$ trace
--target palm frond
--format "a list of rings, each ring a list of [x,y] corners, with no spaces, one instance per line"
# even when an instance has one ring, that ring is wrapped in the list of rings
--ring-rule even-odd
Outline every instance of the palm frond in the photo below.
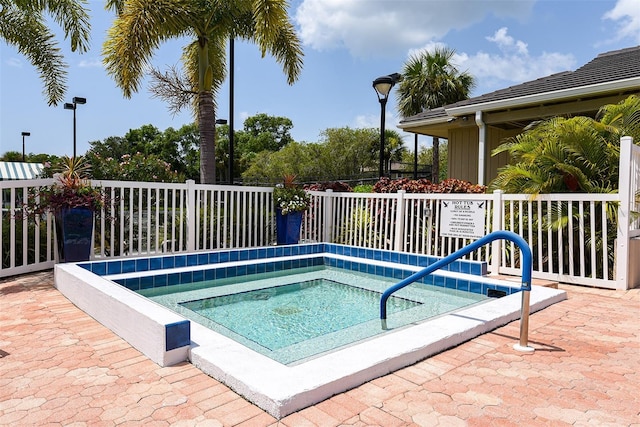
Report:
[[[398,99],[398,108],[402,116],[406,117],[420,113],[425,109],[432,109],[467,98],[474,85],[474,79],[472,75],[466,72],[460,72],[452,61],[455,50],[445,47],[438,47],[432,52],[428,52],[412,55],[402,68],[402,81],[397,85]]]
[[[104,63],[108,73],[114,77],[116,83],[123,91],[124,97],[131,97],[132,93],[138,91],[144,73],[150,68],[150,60],[160,43],[172,38],[177,38],[192,31],[188,24],[191,10],[189,2],[182,0],[139,0],[125,2],[120,13],[109,30],[107,39],[103,46]]]
[[[618,139],[623,136],[632,136],[636,142],[640,141],[640,97],[636,95],[631,95],[622,102],[617,104],[604,105],[600,110],[597,117],[598,121],[608,127],[608,131],[612,134],[612,137]]]
[[[174,116],[184,108],[192,104],[198,92],[194,90],[191,82],[180,70],[173,66],[167,71],[163,72],[155,68],[151,69],[150,74],[151,79],[150,88],[153,97],[161,99],[169,104],[169,110]]]
[[[2,19],[0,19],[0,36],[10,45],[14,46],[37,69],[44,86],[43,93],[47,100],[49,105],[56,105],[62,101],[67,88],[67,65],[53,34],[47,26],[44,14],[49,13],[56,22],[60,24],[65,34],[65,38],[70,38],[72,51],[85,52],[88,48],[90,27],[87,10],[82,6],[86,3],[82,1],[63,0],[65,1],[27,1],[17,2],[3,1],[0,5],[2,9]]]
[[[83,53],[89,51],[90,29],[91,29],[88,11],[84,6],[88,3],[84,0],[57,0],[55,1],[46,1],[42,2],[45,11],[49,12],[53,19],[63,30],[65,34],[65,39],[69,39],[71,43],[71,49],[74,53],[76,51]]]
[[[33,17],[29,19],[19,19],[22,17],[15,17],[4,21],[2,25],[13,26],[15,30],[19,30],[20,34],[15,35],[8,31],[3,31],[3,37],[10,44],[14,45],[29,61],[38,71],[44,86],[43,94],[48,100],[48,105],[56,105],[63,100],[67,87],[67,65],[54,38],[44,24]]]
[[[289,20],[287,12],[288,2],[281,0],[255,0],[252,8],[249,12],[241,8],[237,12],[239,26],[235,26],[235,33],[245,39],[255,41],[263,57],[269,52],[279,64],[283,65],[283,70],[287,77],[288,84],[293,84],[298,78],[302,70],[303,60],[303,54],[301,43],[293,25]]]

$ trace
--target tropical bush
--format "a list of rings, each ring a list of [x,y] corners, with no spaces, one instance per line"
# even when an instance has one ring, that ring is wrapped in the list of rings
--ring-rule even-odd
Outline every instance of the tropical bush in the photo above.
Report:
[[[353,192],[353,189],[346,183],[338,181],[334,181],[332,182],[325,182],[312,184],[304,186],[305,190],[312,191],[325,191],[329,189],[335,192]]]
[[[524,133],[508,139],[493,151],[493,155],[507,152],[513,160],[511,164],[504,166],[498,171],[498,175],[490,185],[490,189],[500,189],[506,192],[531,194],[577,192],[590,193],[609,193],[617,191],[620,140],[622,136],[631,136],[636,144],[640,144],[640,97],[631,96],[620,103],[603,106],[595,119],[581,116],[569,118],[559,117],[534,123]]]
[[[636,144],[640,144],[640,98],[633,95],[619,103],[603,106],[595,118],[579,116],[570,118],[558,117],[534,123],[524,133],[508,139],[494,151],[494,155],[506,152],[514,159],[512,163],[500,169],[497,177],[490,185],[490,189],[500,189],[509,193],[541,194],[548,193],[618,193],[620,139],[624,136],[631,136]],[[617,205],[609,202],[605,210],[607,218],[601,218],[601,209],[596,209],[593,215],[587,208],[581,215],[579,210],[565,202],[554,205],[549,211],[536,217],[542,218],[543,224],[533,223],[533,227],[555,232],[561,232],[565,235],[572,234],[573,242],[579,242],[580,236],[589,236],[584,245],[600,254],[607,254],[609,265],[613,265],[615,233],[609,233],[605,239],[601,225],[592,232],[590,224],[603,224],[603,219],[609,231],[617,227]],[[573,254],[568,253],[568,245],[555,245],[551,251],[556,259],[559,252],[563,251],[564,271],[569,271],[571,265],[580,265],[571,261],[580,255],[581,248],[576,245]],[[599,274],[601,263],[587,266],[587,275],[594,273]],[[533,241],[532,245],[545,244],[544,253],[548,253],[547,243]],[[609,268],[610,279],[614,268]],[[554,265],[556,272],[562,266]],[[568,230],[569,224],[573,224],[572,230]],[[550,258],[545,258],[542,262],[547,263]]]
[[[292,212],[301,212],[307,210],[309,207],[311,202],[309,194],[302,188],[299,188],[295,183],[296,175],[285,175],[283,183],[276,186],[273,192],[274,203],[276,208],[281,211],[282,215],[286,215]]]
[[[104,205],[107,199],[101,190],[92,186],[88,178],[89,168],[82,157],[63,157],[62,162],[62,169],[54,175],[55,182],[49,185],[31,189],[28,195],[27,200],[23,207],[26,213],[31,216],[44,214],[48,212],[56,213],[65,208],[86,207],[93,211],[99,211]]]
[[[94,169],[93,174],[96,179],[104,179],[126,181],[161,182],[184,182],[184,175],[172,169],[171,164],[163,160],[157,154],[145,154],[137,151],[134,155],[126,154],[117,159],[113,157],[109,157],[101,158],[99,154],[93,153],[90,154]]]
[[[401,190],[411,193],[484,193],[487,188],[483,185],[473,184],[467,181],[451,178],[438,183],[433,183],[427,179],[423,179],[413,180],[405,178],[393,180],[386,178],[382,178],[373,186],[373,192],[378,193],[395,193]]]
[[[358,193],[372,193],[374,185],[370,184],[358,184],[360,185],[356,185],[353,189],[353,192]]]

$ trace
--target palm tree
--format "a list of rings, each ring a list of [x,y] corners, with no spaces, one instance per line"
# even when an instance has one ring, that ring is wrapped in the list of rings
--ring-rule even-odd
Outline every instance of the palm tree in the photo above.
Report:
[[[424,109],[431,109],[456,102],[468,98],[470,92],[474,85],[474,79],[472,75],[466,72],[460,72],[452,62],[455,50],[445,47],[437,47],[431,52],[422,52],[411,56],[404,65],[402,71],[402,79],[398,86],[398,106],[401,116],[407,117],[421,113]],[[433,137],[433,154],[432,177],[434,182],[438,182],[439,172],[439,137]],[[416,148],[418,134],[416,134]]]
[[[401,134],[397,131],[393,130],[385,130],[385,145],[384,160],[385,176],[388,176],[392,162],[401,162],[403,156],[406,151],[406,147],[404,145]]]
[[[15,47],[37,69],[44,84],[44,94],[49,105],[56,105],[63,100],[67,88],[66,84],[67,78],[66,64],[53,34],[46,24],[46,15],[48,15],[61,26],[65,34],[65,39],[70,39],[72,52],[87,52],[89,45],[90,28],[88,12],[83,6],[86,2],[81,0],[24,0],[18,1],[0,0],[0,36],[6,43]]]
[[[108,0],[107,7],[116,11],[117,17],[109,31],[107,39],[103,47],[104,60],[108,73],[112,75],[127,98],[137,91],[153,53],[161,43],[170,39],[187,37],[193,39],[183,50],[182,61],[198,122],[200,137],[200,175],[202,183],[215,183],[215,110],[214,95],[225,79],[225,44],[231,37],[255,41],[264,57],[267,51],[281,64],[290,85],[297,79],[302,67],[302,52],[299,40],[288,17],[286,0],[232,0],[220,2],[193,0]]]

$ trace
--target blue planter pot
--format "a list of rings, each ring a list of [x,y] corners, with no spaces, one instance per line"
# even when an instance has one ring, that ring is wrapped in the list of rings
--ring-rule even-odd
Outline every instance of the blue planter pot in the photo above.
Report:
[[[297,244],[299,241],[303,212],[292,212],[284,216],[279,209],[276,212],[277,245]]]
[[[93,213],[90,209],[82,207],[77,208],[63,209],[55,213],[55,222],[57,237],[59,262],[71,262],[86,261],[90,259],[91,253],[93,246],[92,236],[93,228]]]

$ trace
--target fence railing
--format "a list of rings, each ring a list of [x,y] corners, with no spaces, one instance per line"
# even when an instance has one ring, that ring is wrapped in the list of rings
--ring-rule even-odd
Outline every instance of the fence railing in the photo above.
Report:
[[[53,235],[53,218],[51,213],[34,219],[20,215],[22,202],[27,199],[28,192],[32,188],[50,184],[54,180],[48,179],[36,179],[38,180],[0,181],[2,208],[2,223],[0,229],[0,251],[1,255],[0,272],[0,277],[52,268],[55,262],[55,255]]]
[[[485,234],[500,230],[512,231],[522,236],[533,249],[533,277],[572,283],[622,289],[628,286],[630,246],[634,237],[640,236],[640,220],[632,211],[640,211],[637,198],[640,187],[640,147],[632,145],[631,138],[623,138],[621,146],[620,191],[616,194],[554,194],[537,196],[509,194],[412,194],[401,192],[390,194],[311,192],[312,203],[303,220],[301,239],[308,242],[328,242],[445,257],[469,244],[473,239],[442,236],[441,223],[443,202],[449,200],[473,200],[485,202],[486,212],[484,223]],[[275,227],[272,188],[200,185],[191,181],[181,184],[104,181],[93,181],[93,185],[101,187],[111,200],[95,219],[94,258],[127,257],[164,253],[267,246],[275,243]],[[2,227],[0,231],[2,258],[0,277],[51,268],[55,262],[55,236],[52,215],[45,215],[35,219],[16,215],[30,188],[51,184],[53,180],[29,180],[25,181],[0,181],[2,196]],[[466,255],[468,259],[488,261],[492,274],[519,274],[520,252],[516,247],[495,242]]]
[[[314,207],[304,219],[303,238],[309,241],[330,241],[335,243],[444,257],[468,245],[475,239],[443,236],[440,228],[443,203],[449,201],[484,201],[486,207],[485,234],[500,230],[511,231],[523,236],[533,249],[534,277],[605,287],[615,288],[615,241],[617,237],[617,222],[609,214],[616,211],[619,202],[617,194],[563,194],[543,195],[533,198],[529,195],[504,194],[499,191],[492,194],[409,194],[402,191],[392,194],[312,193]],[[491,273],[520,274],[520,250],[512,244],[502,247],[499,241],[489,246],[484,246],[467,255],[465,259],[489,261]]]
[[[184,184],[113,181],[92,181],[92,185],[101,188],[109,200],[102,210],[96,213],[94,224],[94,258],[115,257],[128,257],[163,253],[264,246],[273,244],[275,237],[275,227],[272,215],[273,210],[272,189],[260,187],[212,186],[195,184],[192,180]],[[0,242],[2,253],[2,261],[0,265],[0,277],[52,268],[56,261],[54,219],[50,213],[36,218],[23,215],[21,209],[22,203],[31,189],[52,184],[54,179],[40,179],[19,181],[0,181],[2,195],[2,227],[0,231]]]

